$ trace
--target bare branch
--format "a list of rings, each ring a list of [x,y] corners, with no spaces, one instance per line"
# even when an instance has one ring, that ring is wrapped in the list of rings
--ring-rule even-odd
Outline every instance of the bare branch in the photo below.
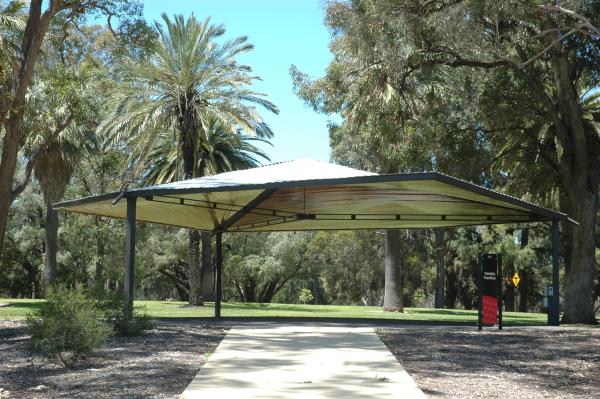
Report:
[[[542,50],[524,62],[518,65],[521,69],[522,68],[533,62],[544,55],[547,52],[556,44],[558,43],[567,37],[573,34],[578,31],[574,28],[573,28],[566,33],[555,39],[550,43]]]
[[[589,30],[587,34],[591,36],[592,35],[600,36],[600,29],[592,24],[590,20],[586,17],[571,10],[565,8],[557,4],[551,5],[547,4],[539,5],[539,9],[544,11],[557,12],[570,17],[578,20],[582,22],[581,25]]]

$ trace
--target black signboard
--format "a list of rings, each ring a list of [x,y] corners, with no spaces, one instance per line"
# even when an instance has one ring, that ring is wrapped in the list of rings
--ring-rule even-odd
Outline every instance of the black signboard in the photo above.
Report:
[[[502,300],[501,295],[502,291],[501,282],[501,254],[481,254],[479,258],[479,297],[478,326],[480,330],[484,326],[493,326],[497,324],[500,330],[502,328]]]

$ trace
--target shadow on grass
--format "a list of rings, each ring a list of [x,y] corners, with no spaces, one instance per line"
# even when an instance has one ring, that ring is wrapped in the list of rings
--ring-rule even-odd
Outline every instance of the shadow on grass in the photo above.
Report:
[[[336,313],[337,310],[329,308],[318,307],[312,308],[303,305],[285,304],[275,304],[277,305],[262,303],[223,303],[223,310],[249,310],[247,311],[257,310],[262,311],[267,313],[272,312],[289,311],[307,313]]]
[[[470,316],[477,317],[477,310],[465,310],[443,309],[423,309],[421,308],[417,310],[413,309],[406,310],[408,314],[425,314],[444,315],[448,315],[466,317]]]
[[[7,310],[20,308],[21,309],[28,309],[35,310],[40,308],[44,302],[40,301],[35,301],[37,302],[9,302],[8,306],[1,308]]]

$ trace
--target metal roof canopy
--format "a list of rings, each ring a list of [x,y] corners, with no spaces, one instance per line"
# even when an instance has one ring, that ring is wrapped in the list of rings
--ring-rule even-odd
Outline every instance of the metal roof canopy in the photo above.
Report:
[[[555,230],[558,221],[574,222],[564,214],[437,172],[380,175],[347,167],[305,159],[300,159],[251,169],[224,173],[212,176],[106,194],[55,204],[57,210],[125,219],[128,243],[126,285],[131,301],[133,293],[133,244],[135,240],[135,222],[140,221],[217,232],[217,291],[216,316],[220,315],[220,281],[221,233],[226,232],[246,232],[375,229],[398,229],[452,227],[476,225],[552,221]],[[558,273],[554,290],[558,293]]]
[[[426,228],[558,220],[568,220],[564,214],[436,172],[380,175],[332,164],[309,160],[297,160],[247,170],[230,172],[213,176],[113,193],[55,204],[56,209],[124,219],[126,215],[126,201],[114,201],[123,197],[140,199],[137,203],[137,220],[142,221],[210,231],[274,231]]]

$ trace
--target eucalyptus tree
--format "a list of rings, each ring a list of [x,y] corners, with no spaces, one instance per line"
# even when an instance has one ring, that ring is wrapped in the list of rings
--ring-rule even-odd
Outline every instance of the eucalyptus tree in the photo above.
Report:
[[[206,142],[208,120],[217,120],[224,132],[236,136],[240,131],[259,137],[269,137],[272,133],[257,111],[257,105],[277,114],[278,109],[260,93],[251,90],[250,86],[258,78],[252,75],[250,67],[238,63],[236,57],[253,49],[244,36],[219,43],[225,32],[223,25],[212,25],[209,18],[200,23],[193,15],[186,19],[180,15],[171,20],[164,12],[162,18],[164,26],[156,21],[155,26],[158,35],[148,52],[148,57],[142,62],[135,60],[125,61],[120,71],[123,84],[114,97],[114,111],[100,128],[108,135],[110,142],[127,144],[132,153],[132,159],[144,160],[154,147],[161,133],[173,128],[178,132],[177,143],[183,165],[183,179],[189,179],[202,176],[206,171],[199,168],[198,157],[202,143]],[[200,234],[192,229],[189,234],[190,292],[190,304],[200,304],[199,238]],[[136,166],[138,172],[142,171],[146,165],[141,163]],[[203,251],[208,252],[209,248],[203,245]]]
[[[340,114],[343,123],[330,127],[330,142],[333,158],[339,162],[381,173],[392,173],[430,170],[449,171],[464,178],[480,182],[484,175],[482,171],[487,154],[480,139],[471,136],[470,131],[464,128],[465,120],[457,117],[459,111],[470,117],[474,112],[451,99],[444,101],[440,94],[445,86],[455,85],[458,79],[443,79],[437,75],[400,77],[390,49],[400,53],[410,51],[410,44],[398,42],[393,30],[385,29],[363,17],[351,7],[355,2],[328,2],[326,13],[326,22],[332,33],[331,47],[334,57],[324,77],[314,80],[292,66],[291,72],[297,94],[319,112]],[[403,272],[400,268],[406,255],[399,252],[401,234],[390,231],[386,240],[386,293],[384,297],[384,309],[401,310]]]
[[[430,88],[437,102],[461,105],[454,114],[460,136],[445,136],[444,149],[450,150],[468,138],[472,141],[483,141],[482,149],[498,154],[498,143],[514,142],[536,154],[546,166],[530,169],[538,181],[548,180],[543,173],[549,170],[558,178],[554,186],[562,192],[560,208],[579,222],[578,226],[564,228],[569,246],[565,259],[567,276],[564,320],[572,322],[595,322],[591,300],[595,259],[594,237],[599,200],[600,160],[600,134],[586,119],[577,89],[579,85],[594,87],[598,85],[600,65],[599,27],[600,21],[600,2],[583,0],[565,3],[526,1],[420,1],[356,0],[348,2],[332,0],[327,3],[326,21],[333,33],[332,49],[343,54],[349,48],[359,49],[351,68],[344,67],[344,58],[333,61],[328,70],[329,85],[318,79],[302,91],[318,100],[319,105],[343,108],[345,95],[336,103],[336,93],[354,93],[358,105],[350,109],[365,110],[363,120],[376,118],[379,110],[368,107],[374,98],[391,98],[388,93],[408,100],[402,109],[415,109],[409,93],[425,94]],[[484,176],[483,184],[491,185],[508,180],[504,169],[498,176]],[[555,128],[547,130],[542,139],[533,133],[548,120]],[[361,93],[360,88],[362,83],[380,86],[378,91]],[[443,126],[447,114],[429,119]],[[515,113],[494,109],[508,104]],[[424,120],[418,113],[415,119],[417,125]],[[530,111],[525,119],[518,118],[524,111]],[[400,143],[412,143],[414,138],[410,138]],[[399,108],[397,116],[404,117]],[[520,88],[516,92],[508,88]]]
[[[269,156],[253,143],[269,143],[267,139],[249,136],[243,132],[233,135],[225,130],[219,122],[212,117],[207,121],[205,138],[199,143],[195,159],[196,163],[195,167],[200,177],[234,170],[247,169],[260,165],[261,160],[270,161]],[[143,162],[147,165],[147,169],[143,173],[145,184],[157,184],[178,181],[184,174],[183,165],[180,154],[177,136],[170,132],[161,133],[155,146]],[[204,300],[214,300],[215,296],[214,287],[214,270],[211,258],[211,236],[207,234],[201,234],[202,244],[201,295]]]
[[[11,39],[12,49],[8,51],[9,46],[2,45],[2,58],[0,76],[0,128],[2,132],[2,150],[0,158],[0,256],[8,218],[9,208],[18,195],[22,192],[29,181],[33,164],[27,168],[23,180],[15,183],[15,172],[17,168],[18,155],[26,140],[24,129],[25,107],[27,93],[35,75],[36,65],[42,54],[41,50],[47,34],[53,27],[65,34],[70,26],[81,23],[90,13],[121,17],[122,25],[129,24],[142,14],[140,3],[136,1],[112,0],[30,0],[28,7],[22,7],[22,1],[9,1],[6,6],[4,0],[0,5],[0,17],[2,40]],[[49,130],[41,146],[33,150],[30,159],[35,158],[60,131]],[[9,17],[19,16],[23,12],[24,25]],[[68,40],[68,35],[63,37],[63,42]],[[5,57],[15,56],[8,61]]]

